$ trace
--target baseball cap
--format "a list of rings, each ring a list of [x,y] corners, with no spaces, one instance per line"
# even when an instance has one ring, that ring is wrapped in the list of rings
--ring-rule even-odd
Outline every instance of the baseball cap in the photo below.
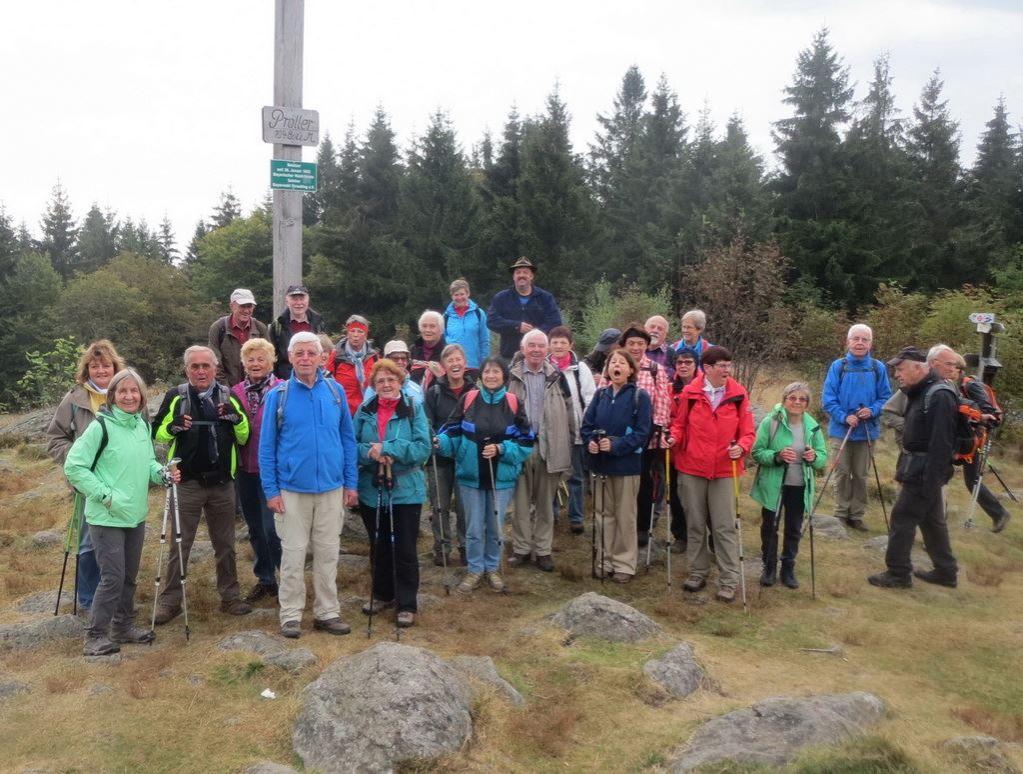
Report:
[[[308,291],[306,287],[302,284],[293,284],[288,287],[286,291],[286,296],[297,295],[308,295]]]
[[[230,301],[240,304],[257,304],[254,296],[250,290],[243,288],[237,288],[230,294]]]
[[[925,352],[915,347],[909,346],[901,349],[896,356],[887,361],[887,366],[895,366],[906,360],[916,362],[925,363],[927,359]]]

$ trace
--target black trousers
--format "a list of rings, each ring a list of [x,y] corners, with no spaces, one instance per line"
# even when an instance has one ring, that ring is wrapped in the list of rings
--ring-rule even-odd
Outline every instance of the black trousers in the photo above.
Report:
[[[800,539],[805,508],[804,493],[805,485],[783,485],[781,496],[781,507],[778,514],[767,508],[762,509],[761,537],[762,551],[762,560],[765,568],[773,566],[778,560],[778,539],[779,515],[784,512],[784,539],[781,560],[783,564],[793,564],[798,553]]]
[[[669,465],[668,478],[670,497],[671,531],[676,541],[686,544],[687,540],[687,525],[685,513],[679,494],[679,489],[677,484],[678,472],[673,465]]]
[[[637,532],[646,532],[650,529],[652,509],[656,493],[663,483],[664,467],[664,451],[656,448],[648,448],[643,451],[639,491],[637,497]]]
[[[1003,516],[1007,509],[990,490],[982,482],[977,499],[978,504],[993,521]],[[979,459],[975,459],[972,463],[962,465],[965,485],[971,493],[976,483],[979,471]]]
[[[372,563],[371,568],[374,598],[384,601],[396,600],[398,611],[416,612],[419,583],[419,568],[416,548],[422,504],[393,504],[394,535],[393,562],[392,555],[390,515],[385,493],[379,515],[380,534],[378,539],[376,532],[377,507],[360,503],[359,510],[369,538]],[[395,588],[395,564],[397,571],[397,588]]]
[[[957,575],[957,562],[951,550],[950,541],[941,490],[927,491],[922,486],[914,484],[903,484],[891,512],[891,528],[886,556],[886,563],[890,573],[907,579],[912,573],[911,551],[917,528],[922,532],[925,548],[937,572],[944,578],[955,579]]]

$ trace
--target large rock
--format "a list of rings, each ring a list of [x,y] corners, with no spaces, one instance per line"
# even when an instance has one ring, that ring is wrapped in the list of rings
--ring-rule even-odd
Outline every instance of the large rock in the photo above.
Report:
[[[648,661],[643,668],[645,674],[671,696],[677,698],[686,698],[701,687],[710,685],[710,681],[704,670],[696,660],[690,643],[683,642],[667,653],[661,658]]]
[[[250,630],[231,635],[221,640],[218,644],[219,650],[249,652],[262,656],[264,663],[284,669],[290,672],[298,672],[316,662],[316,656],[308,649],[287,647],[282,640],[260,630]]]
[[[34,593],[18,599],[15,604],[15,609],[20,612],[41,614],[48,613],[52,615],[57,601],[57,590],[52,590]],[[65,588],[61,598],[62,606],[70,608],[73,603],[73,589]]]
[[[864,733],[885,716],[885,704],[881,699],[869,693],[857,693],[813,696],[805,698],[770,698],[746,708],[714,719],[700,727],[674,755],[669,769],[673,772],[685,772],[711,762],[730,761],[766,766],[783,766],[794,758],[806,747],[835,744]]]
[[[481,682],[494,687],[501,694],[516,706],[523,706],[525,701],[521,694],[507,681],[500,676],[492,659],[488,656],[477,657],[469,656],[457,656],[450,660],[451,665],[457,670]]]
[[[844,524],[837,518],[833,516],[821,515],[815,515],[812,520],[815,538],[834,539],[848,539],[848,533]]]
[[[969,772],[981,772],[985,774],[1019,774],[1020,770],[1006,755],[999,740],[989,736],[963,736],[948,740],[941,746]]]
[[[554,623],[569,630],[573,635],[590,636],[614,642],[635,642],[657,634],[661,631],[661,627],[644,614],[628,605],[593,592],[587,592],[569,601],[551,618]]]
[[[81,637],[83,633],[83,623],[81,619],[73,615],[66,614],[56,617],[50,617],[28,623],[0,626],[0,649],[8,649],[17,650],[33,648],[48,642],[64,639]]]
[[[293,746],[307,768],[328,772],[390,771],[397,764],[415,759],[421,761],[459,751],[472,734],[471,691],[466,679],[437,656],[423,649],[385,641],[350,658],[340,659],[327,668],[319,678],[304,689],[302,706],[293,728]]]

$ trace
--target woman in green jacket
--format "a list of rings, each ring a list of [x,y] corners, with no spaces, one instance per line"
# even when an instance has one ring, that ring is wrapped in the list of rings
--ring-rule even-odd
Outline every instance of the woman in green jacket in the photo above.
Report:
[[[759,466],[751,495],[762,507],[761,537],[763,570],[760,582],[761,586],[773,586],[777,578],[778,546],[778,529],[782,508],[785,513],[784,539],[781,560],[781,582],[792,590],[799,587],[794,570],[802,528],[804,512],[812,508],[815,485],[814,471],[823,469],[827,459],[826,439],[817,421],[807,411],[810,400],[810,389],[804,382],[793,382],[783,390],[782,400],[760,423],[751,454]]]
[[[75,441],[67,455],[64,471],[71,484],[86,497],[85,514],[100,570],[100,582],[94,598],[84,648],[85,655],[102,655],[119,652],[119,643],[143,643],[153,640],[152,631],[133,626],[136,579],[142,552],[148,504],[148,484],[164,483],[163,470],[156,460],[148,424],[139,413],[145,405],[145,383],[131,368],[119,371],[111,380],[107,389],[106,404],[82,435]]]

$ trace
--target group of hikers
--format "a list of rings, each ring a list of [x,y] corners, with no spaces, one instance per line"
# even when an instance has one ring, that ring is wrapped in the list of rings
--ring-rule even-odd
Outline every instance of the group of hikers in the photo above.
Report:
[[[73,389],[63,398],[48,429],[50,452],[74,487],[84,520],[76,547],[76,603],[89,614],[85,654],[115,653],[121,643],[153,641],[156,627],[184,613],[187,630],[186,566],[203,514],[213,549],[221,612],[244,616],[262,599],[277,601],[282,635],[297,639],[306,603],[306,555],[311,554],[313,628],[333,635],[349,633],[339,602],[337,575],[343,519],[357,511],[369,537],[371,597],[361,610],[369,616],[393,610],[395,627],[413,626],[418,610],[420,513],[430,502],[434,564],[464,567],[456,592],[469,595],[483,583],[497,593],[506,590],[504,566],[553,572],[554,525],[563,481],[570,535],[584,534],[586,492],[592,501],[592,574],[624,585],[633,578],[659,518],[667,519],[668,551],[687,554],[686,593],[703,590],[716,564],[716,599],[732,603],[743,581],[738,485],[749,460],[757,466],[750,496],[761,505],[761,586],[785,585],[799,588],[795,567],[806,514],[816,506],[816,475],[829,465],[837,480],[836,515],[854,529],[864,530],[868,475],[881,418],[902,434],[885,572],[869,577],[875,586],[908,587],[914,578],[955,587],[957,571],[945,521],[944,486],[952,476],[957,414],[961,399],[976,401],[988,426],[1002,419],[982,385],[965,377],[963,358],[942,344],[925,353],[908,346],[889,362],[902,389],[893,396],[885,364],[873,358],[871,328],[856,324],[848,331],[847,352],[828,371],[820,401],[830,420],[824,430],[810,413],[814,397],[808,384],[794,381],[756,427],[747,390],[731,376],[732,353],[704,339],[707,317],[698,309],[682,315],[680,339],[671,343],[669,321],[660,316],[602,332],[593,351],[580,359],[553,296],[535,285],[537,266],[523,257],[511,265],[512,286],[496,294],[487,311],[473,301],[465,279],[452,281],[447,309],[422,313],[413,345],[394,339],[375,349],[367,317],[351,314],[338,341],[332,341],[303,284],[286,289],[286,310],[267,326],[254,317],[256,298],[244,288],[230,294],[230,312],[211,324],[207,344],[189,346],[182,357],[186,381],[168,390],[154,416],[148,417],[146,384],[106,339],[91,343],[81,355]],[[151,627],[136,626],[134,599],[151,483],[168,486],[161,541],[171,543],[165,578],[158,575]],[[256,584],[242,597],[235,554],[236,505],[247,524]],[[1003,505],[980,483],[978,500],[1000,532],[1010,518]],[[909,556],[918,526],[935,569],[914,572]],[[979,460],[964,466],[967,486],[979,484]],[[157,463],[152,440],[168,445],[167,465]],[[504,515],[510,514],[511,546],[504,546]],[[490,353],[490,332],[499,335],[499,355]],[[173,512],[174,540],[164,541]]]

